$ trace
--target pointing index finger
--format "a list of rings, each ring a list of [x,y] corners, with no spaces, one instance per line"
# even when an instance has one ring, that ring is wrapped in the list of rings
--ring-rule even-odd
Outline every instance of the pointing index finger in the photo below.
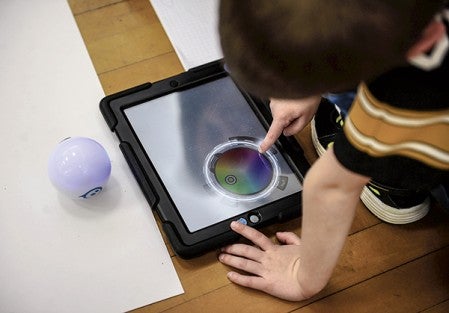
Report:
[[[276,141],[282,133],[284,129],[284,125],[280,122],[274,119],[264,139],[261,143],[259,147],[259,152],[262,153],[266,152]]]

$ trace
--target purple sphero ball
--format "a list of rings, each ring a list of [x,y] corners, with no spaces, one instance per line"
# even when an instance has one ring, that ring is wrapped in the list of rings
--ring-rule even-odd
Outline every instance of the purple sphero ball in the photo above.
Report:
[[[92,139],[84,137],[72,137],[64,140],[58,144],[50,156],[48,163],[48,173],[51,183],[61,192],[73,198],[89,198],[99,193],[104,187],[110,176],[111,170],[111,163],[108,154],[101,144]]]

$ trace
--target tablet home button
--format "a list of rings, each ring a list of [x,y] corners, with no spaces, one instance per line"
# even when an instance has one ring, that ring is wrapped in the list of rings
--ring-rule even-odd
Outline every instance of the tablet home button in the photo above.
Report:
[[[261,219],[259,214],[257,213],[253,213],[249,215],[249,219],[251,223],[255,224],[259,223]]]

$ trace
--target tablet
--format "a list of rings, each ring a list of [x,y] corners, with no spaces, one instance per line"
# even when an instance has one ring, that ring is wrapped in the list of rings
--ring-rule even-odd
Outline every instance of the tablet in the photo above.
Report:
[[[100,108],[107,123],[120,139],[120,147],[126,159],[150,205],[160,216],[163,228],[175,252],[183,258],[193,257],[236,240],[238,236],[230,230],[229,223],[234,220],[256,227],[300,216],[301,196],[303,175],[309,167],[297,142],[284,137],[265,154],[258,153],[258,145],[265,136],[270,120],[268,103],[252,96],[240,89],[218,61],[152,84],[148,83],[104,98],[100,103]]]

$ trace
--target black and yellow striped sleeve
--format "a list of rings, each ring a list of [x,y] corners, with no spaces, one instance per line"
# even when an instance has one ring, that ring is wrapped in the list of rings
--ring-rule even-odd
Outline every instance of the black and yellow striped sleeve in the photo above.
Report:
[[[357,95],[345,121],[343,132],[339,134],[334,145],[334,150],[337,158],[344,166],[353,171],[370,177],[387,185],[409,188],[413,188],[417,186],[430,185],[442,179],[447,179],[449,171],[449,109],[415,110],[395,107],[380,101],[370,92],[365,84],[361,83],[358,89]]]
[[[357,96],[345,123],[344,132],[349,142],[357,149],[375,157],[381,157],[393,155],[405,156],[419,161],[433,167],[444,170],[449,170],[449,109],[444,110],[418,111],[396,108],[379,101],[370,93],[365,84],[360,84]]]

